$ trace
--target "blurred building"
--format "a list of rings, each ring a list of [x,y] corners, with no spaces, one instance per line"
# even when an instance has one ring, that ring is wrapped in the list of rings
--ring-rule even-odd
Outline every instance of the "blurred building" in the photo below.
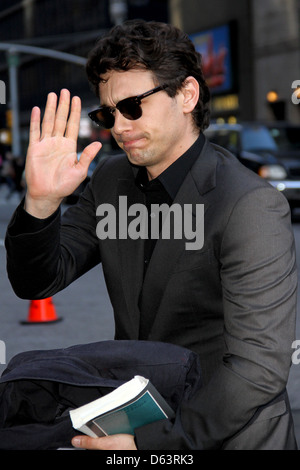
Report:
[[[13,43],[45,48],[72,54],[85,58],[101,34],[115,24],[131,18],[155,19],[168,22],[168,0],[0,0],[0,43]],[[59,92],[63,87],[67,87],[73,95],[80,95],[84,107],[81,134],[81,141],[83,146],[86,139],[99,137],[91,134],[91,129],[86,125],[85,116],[87,110],[98,105],[96,98],[90,89],[86,77],[84,67],[54,59],[31,54],[18,54],[13,57],[8,57],[6,52],[0,51],[0,80],[6,84],[7,94],[6,105],[0,105],[0,142],[11,145],[10,132],[14,117],[11,112],[12,103],[10,99],[9,74],[8,66],[11,60],[17,62],[18,70],[18,102],[21,140],[23,149],[26,149],[28,137],[28,125],[31,108],[35,105],[44,107],[46,98],[49,91]],[[107,132],[101,138],[110,140]],[[100,132],[94,128],[93,133]]]
[[[269,119],[275,118],[279,120],[284,119],[299,122],[300,118],[300,107],[292,99],[292,95],[295,91],[296,86],[300,85],[300,29],[299,25],[300,15],[300,0],[266,0],[262,1],[253,0],[253,50],[255,94],[255,117]]]
[[[287,120],[300,123],[300,93],[298,98],[296,88],[300,83],[300,30],[299,26],[300,10],[300,0],[170,0],[171,21],[191,35],[196,45],[203,55],[203,59],[212,93],[212,117],[227,120]]]

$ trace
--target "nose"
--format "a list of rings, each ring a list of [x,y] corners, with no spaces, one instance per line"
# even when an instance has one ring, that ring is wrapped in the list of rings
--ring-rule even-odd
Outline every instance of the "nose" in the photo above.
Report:
[[[115,112],[115,120],[113,128],[113,132],[116,134],[120,134],[119,135],[126,131],[130,130],[132,127],[132,121],[123,116],[120,111],[116,109]]]

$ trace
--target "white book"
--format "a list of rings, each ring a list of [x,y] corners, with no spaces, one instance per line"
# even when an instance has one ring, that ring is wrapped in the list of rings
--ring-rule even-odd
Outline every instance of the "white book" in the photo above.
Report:
[[[135,377],[104,396],[78,408],[70,411],[70,415],[73,427],[83,433],[93,437],[97,437],[121,433],[131,434],[133,435],[136,428],[162,419],[173,418],[174,412],[157,390],[147,379],[141,376],[135,376]]]

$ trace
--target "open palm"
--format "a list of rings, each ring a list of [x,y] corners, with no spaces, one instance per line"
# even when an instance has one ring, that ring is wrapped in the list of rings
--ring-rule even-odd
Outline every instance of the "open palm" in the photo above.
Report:
[[[34,215],[44,217],[57,208],[64,197],[72,193],[86,177],[89,165],[101,147],[100,142],[93,142],[84,149],[79,160],[77,158],[77,141],[79,129],[81,109],[81,102],[77,96],[72,99],[70,116],[70,94],[68,90],[62,90],[58,105],[56,93],[49,93],[42,123],[40,125],[40,111],[38,107],[33,108],[31,116],[29,145],[27,153],[25,172],[27,186],[26,209]]]

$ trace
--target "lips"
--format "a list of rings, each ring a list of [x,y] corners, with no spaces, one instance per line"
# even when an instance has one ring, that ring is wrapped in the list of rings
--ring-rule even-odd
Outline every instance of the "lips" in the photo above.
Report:
[[[127,140],[122,140],[122,142],[124,149],[129,149],[133,147],[138,147],[141,143],[143,139],[141,136],[140,138],[138,138]]]

